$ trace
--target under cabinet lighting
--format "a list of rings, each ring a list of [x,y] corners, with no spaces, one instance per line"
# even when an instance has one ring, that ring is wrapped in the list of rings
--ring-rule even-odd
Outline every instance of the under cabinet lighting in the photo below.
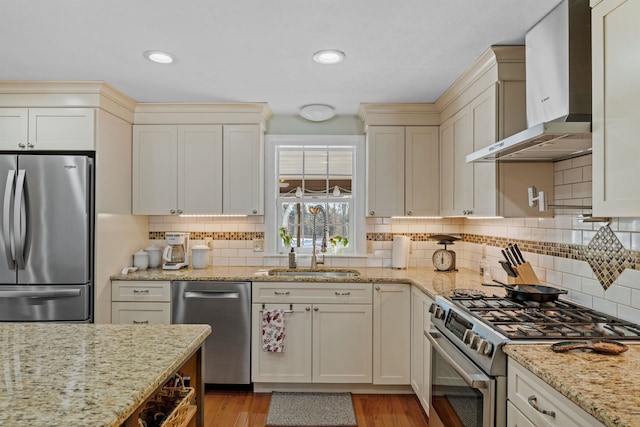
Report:
[[[180,214],[179,217],[189,217],[187,218],[194,217],[219,217],[223,218],[232,217],[248,217],[248,215],[234,214],[236,215],[215,214]]]

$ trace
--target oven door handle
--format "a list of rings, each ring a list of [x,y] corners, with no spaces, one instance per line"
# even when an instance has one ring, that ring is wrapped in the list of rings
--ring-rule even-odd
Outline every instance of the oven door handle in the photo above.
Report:
[[[436,341],[443,336],[439,332],[433,331],[429,332],[425,331],[424,334],[430,342],[432,347],[460,376],[467,385],[475,389],[488,389],[490,385],[490,378],[485,375],[480,375],[476,374],[472,377],[467,371],[458,364],[455,359]],[[459,351],[454,347],[455,352],[459,353]],[[481,378],[474,378],[479,376]]]

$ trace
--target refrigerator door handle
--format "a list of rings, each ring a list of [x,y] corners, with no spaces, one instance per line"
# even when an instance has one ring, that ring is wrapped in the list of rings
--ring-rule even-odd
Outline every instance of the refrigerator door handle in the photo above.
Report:
[[[15,177],[15,170],[8,170],[4,196],[2,229],[4,238],[3,240],[8,268],[11,270],[15,269],[15,257],[14,252],[15,248],[13,240],[13,234],[10,227],[11,217],[11,202],[13,198],[13,193]]]
[[[25,267],[24,253],[26,232],[26,223],[25,202],[24,193],[25,171],[23,168],[18,171],[16,186],[13,216],[14,227],[15,257],[18,269],[24,269]]]
[[[28,290],[22,291],[4,291],[0,290],[0,299],[5,298],[21,298],[25,297],[30,298],[62,298],[77,297],[81,295],[81,289],[69,289],[67,290],[41,291]]]

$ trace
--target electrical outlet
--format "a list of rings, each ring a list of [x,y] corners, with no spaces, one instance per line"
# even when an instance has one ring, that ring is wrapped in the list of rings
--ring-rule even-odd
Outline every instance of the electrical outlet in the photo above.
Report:
[[[264,250],[264,239],[253,239],[253,251],[256,252],[263,252]]]
[[[208,248],[212,250],[213,248],[213,239],[205,239],[205,244]]]
[[[373,241],[369,240],[367,240],[366,243],[366,253],[370,253],[368,254],[374,253],[374,246]]]

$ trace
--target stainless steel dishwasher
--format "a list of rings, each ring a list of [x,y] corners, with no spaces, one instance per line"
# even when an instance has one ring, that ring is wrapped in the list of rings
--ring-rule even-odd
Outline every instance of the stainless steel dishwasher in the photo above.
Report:
[[[213,332],[205,341],[204,350],[205,365],[203,381],[207,384],[250,384],[250,372],[251,298],[250,282],[177,281],[172,281],[172,324],[210,324]]]

